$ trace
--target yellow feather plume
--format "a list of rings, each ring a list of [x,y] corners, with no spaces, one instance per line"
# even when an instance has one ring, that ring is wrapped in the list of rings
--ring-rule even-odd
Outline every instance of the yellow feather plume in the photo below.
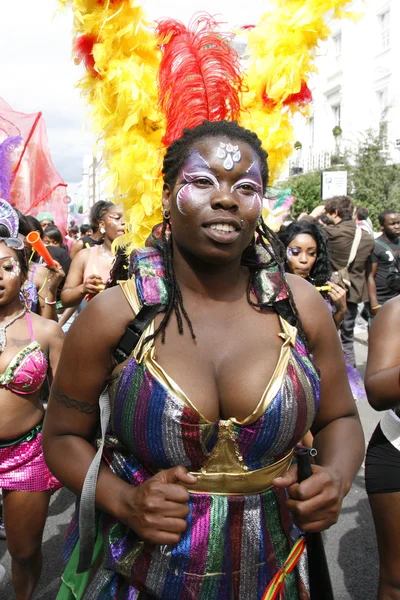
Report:
[[[154,224],[161,221],[161,164],[164,151],[160,144],[164,128],[163,116],[158,109],[157,78],[160,56],[153,28],[145,19],[144,13],[137,0],[58,0],[62,7],[71,5],[74,15],[75,40],[79,40],[83,36],[93,43],[92,51],[94,67],[88,69],[78,85],[91,108],[91,120],[109,171],[110,193],[123,201],[127,226],[126,234],[117,240],[117,245],[127,246],[127,252],[143,244]],[[250,57],[246,79],[247,91],[243,97],[242,125],[256,132],[269,154],[270,183],[278,178],[292,152],[294,139],[291,118],[296,111],[307,114],[307,107],[284,103],[290,95],[298,93],[303,82],[307,82],[315,67],[313,62],[319,41],[327,38],[329,31],[324,18],[332,10],[336,17],[345,15],[343,8],[352,0],[274,0],[274,10],[263,15],[258,25],[248,33],[248,46]],[[266,94],[271,101],[267,105],[263,99]]]

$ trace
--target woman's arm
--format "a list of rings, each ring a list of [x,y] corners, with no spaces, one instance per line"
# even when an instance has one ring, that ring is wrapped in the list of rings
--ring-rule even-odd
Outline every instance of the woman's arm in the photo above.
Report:
[[[57,288],[65,276],[65,274],[60,264],[54,260],[56,267],[44,267],[45,271],[45,274],[43,278],[43,283],[38,291],[40,310],[40,315],[45,318],[53,321],[58,322],[58,317],[56,309],[56,300]]]
[[[383,305],[374,320],[369,333],[369,342],[368,357],[365,378],[365,385],[369,403],[374,409],[379,411],[393,408],[400,403],[400,297],[396,297]]]
[[[72,259],[84,248],[84,244],[83,240],[77,240],[72,242],[70,250],[70,255]]]
[[[51,392],[43,432],[43,445],[47,464],[56,477],[75,493],[80,495],[86,474],[95,454],[93,442],[99,423],[99,397],[113,369],[112,353],[133,317],[131,309],[120,288],[116,287],[108,290],[94,298],[75,321],[66,337],[59,366]],[[132,528],[144,539],[161,544],[176,543],[186,526],[185,517],[190,513],[187,504],[190,495],[182,485],[173,485],[179,481],[194,485],[196,481],[183,467],[176,467],[159,473],[136,488],[116,476],[106,465],[102,462],[96,490],[96,503],[98,507]]]
[[[297,468],[291,469],[286,476],[273,481],[280,487],[288,487],[290,499],[288,504],[299,525],[306,531],[322,531],[337,521],[343,499],[350,489],[353,480],[362,462],[364,454],[364,438],[356,407],[349,386],[343,354],[336,329],[328,308],[323,300],[310,284],[298,277],[288,276],[313,358],[321,374],[321,395],[319,408],[311,430],[314,436],[314,445],[317,451],[317,465],[313,466],[313,476],[300,484],[297,483]]]
[[[49,341],[49,352],[48,356],[49,360],[49,369],[48,373],[50,384],[52,383],[58,366],[63,344],[65,337],[60,325],[53,321],[49,321],[46,325],[47,332]]]
[[[84,273],[88,258],[88,250],[82,250],[76,255],[71,264],[68,275],[61,293],[61,297],[62,303],[65,308],[78,306],[85,296],[87,294],[96,295],[99,291],[99,285],[103,285],[100,275],[91,275],[84,280]]]

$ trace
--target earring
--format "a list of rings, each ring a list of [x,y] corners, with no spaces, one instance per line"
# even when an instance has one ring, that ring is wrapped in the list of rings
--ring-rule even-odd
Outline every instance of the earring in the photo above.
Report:
[[[163,209],[162,213],[164,220],[168,221],[170,218],[170,213],[167,209]]]
[[[100,227],[100,233],[103,235],[105,232],[105,228],[104,227]]]

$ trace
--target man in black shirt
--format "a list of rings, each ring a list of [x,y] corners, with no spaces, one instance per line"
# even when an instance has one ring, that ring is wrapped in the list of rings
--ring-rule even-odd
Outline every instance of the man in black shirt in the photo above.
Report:
[[[375,316],[380,307],[386,302],[400,293],[392,289],[388,284],[388,275],[399,271],[400,263],[400,214],[392,209],[387,209],[379,214],[379,221],[382,231],[382,235],[375,240],[373,252],[371,258],[370,270],[368,278],[368,287],[371,315]]]

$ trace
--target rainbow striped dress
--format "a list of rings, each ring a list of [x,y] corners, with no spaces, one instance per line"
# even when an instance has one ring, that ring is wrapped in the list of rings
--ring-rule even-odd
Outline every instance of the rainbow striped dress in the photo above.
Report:
[[[198,477],[197,490],[190,490],[190,513],[187,519],[187,528],[177,546],[159,546],[146,544],[131,530],[108,515],[99,515],[99,541],[95,555],[96,571],[78,588],[76,576],[71,571],[79,545],[76,522],[72,524],[66,546],[70,564],[63,577],[64,584],[58,599],[83,598],[87,600],[147,599],[178,600],[257,600],[261,598],[270,580],[284,562],[300,533],[292,521],[285,504],[286,491],[272,487],[272,478],[282,474],[291,464],[293,449],[312,424],[318,404],[320,391],[319,375],[294,327],[280,317],[283,343],[275,372],[254,412],[242,422],[232,418],[211,423],[199,413],[185,394],[156,361],[154,343],[147,343],[138,359],[138,348],[110,382],[111,421],[103,457],[118,476],[136,487],[159,470],[183,464]],[[132,264],[133,278],[120,284],[135,313],[143,303],[164,303],[167,294],[161,257],[154,247],[135,251]],[[302,559],[294,571],[287,577],[284,598],[288,600],[305,600],[309,598],[305,559]],[[253,290],[265,302],[274,295],[278,279],[277,272],[263,269]],[[285,300],[288,289],[282,289],[277,300]],[[142,339],[155,330],[152,322]]]

